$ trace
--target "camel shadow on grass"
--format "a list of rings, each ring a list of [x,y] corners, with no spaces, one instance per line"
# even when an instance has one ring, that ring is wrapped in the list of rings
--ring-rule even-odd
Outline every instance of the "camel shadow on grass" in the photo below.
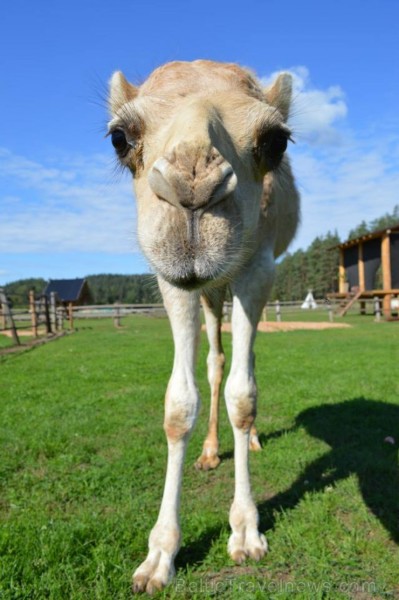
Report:
[[[331,449],[318,459],[308,465],[302,473],[287,490],[260,504],[259,508],[261,531],[274,527],[276,513],[294,508],[307,491],[318,492],[352,475],[356,475],[364,502],[370,511],[376,516],[395,542],[399,545],[399,477],[397,443],[399,439],[399,406],[363,398],[357,398],[333,405],[320,405],[301,412],[296,418],[293,430],[300,427],[305,429],[308,434],[327,443]],[[394,444],[388,442],[385,438],[393,438]],[[273,438],[279,437],[277,432],[269,436]]]
[[[399,475],[397,446],[399,438],[399,406],[379,401],[371,400],[360,397],[333,405],[320,405],[306,410],[297,415],[293,428],[283,430],[260,436],[264,452],[267,452],[267,442],[303,427],[308,434],[327,443],[332,448],[322,456],[308,465],[288,489],[259,504],[260,531],[264,532],[273,528],[278,514],[294,508],[301,500],[306,492],[318,492],[354,474],[357,476],[361,493],[366,506],[379,520],[395,543],[399,545]],[[179,568],[200,562],[205,558],[212,542],[221,532],[221,528],[211,528],[194,544],[183,547],[177,559]],[[222,458],[232,458],[232,452],[226,452]],[[385,441],[386,438],[393,438],[394,444]]]

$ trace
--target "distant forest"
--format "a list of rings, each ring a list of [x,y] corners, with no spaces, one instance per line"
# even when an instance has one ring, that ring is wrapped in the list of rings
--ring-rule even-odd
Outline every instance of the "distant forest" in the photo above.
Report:
[[[111,304],[118,302],[133,304],[161,303],[162,301],[155,276],[149,274],[131,275],[101,274],[97,275],[90,275],[85,277],[88,283],[92,297],[92,304]],[[47,280],[40,278],[33,279],[24,279],[13,282],[4,286],[5,292],[12,302],[14,306],[22,306],[27,304],[29,291],[33,289],[38,296],[44,291],[47,284]]]
[[[272,293],[271,300],[290,301],[297,301],[303,299],[311,288],[316,298],[323,298],[327,293],[338,291],[338,266],[339,256],[338,249],[333,248],[342,242],[337,233],[328,232],[325,236],[316,237],[306,250],[300,249],[293,253],[287,253],[276,268],[276,278]],[[86,276],[93,299],[93,304],[111,304],[115,302],[130,303],[158,303],[162,301],[155,277],[149,274],[137,275],[126,275],[102,274]],[[47,284],[46,280],[39,278],[14,281],[4,286],[5,291],[15,306],[22,306],[27,304],[29,290],[34,289],[37,295],[41,294]],[[351,230],[348,237],[352,239],[399,223],[399,205],[396,205],[391,213],[387,213],[381,217],[368,223],[362,221],[358,226]]]

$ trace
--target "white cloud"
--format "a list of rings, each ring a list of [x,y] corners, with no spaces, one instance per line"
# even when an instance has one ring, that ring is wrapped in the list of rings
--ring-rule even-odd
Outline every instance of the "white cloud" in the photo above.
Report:
[[[304,67],[298,67],[291,71],[293,78],[293,99],[292,116],[290,122],[293,129],[302,138],[310,143],[325,144],[338,143],[340,136],[335,128],[335,123],[347,117],[347,107],[342,89],[338,85],[330,86],[325,90],[311,89],[309,71]]]
[[[81,160],[77,158],[65,159],[55,167],[33,161],[21,156],[14,155],[5,149],[0,149],[0,180],[6,193],[0,197],[1,212],[0,223],[0,252],[53,252],[76,251],[122,253],[137,250],[135,239],[135,208],[130,179],[123,176],[116,181],[112,181],[112,168],[107,157],[99,155]]]
[[[322,145],[335,144],[340,141],[341,136],[335,127],[336,122],[345,118],[348,111],[343,90],[337,85],[330,86],[325,90],[315,89],[311,84],[309,70],[303,66],[298,66],[286,70],[293,76],[293,100],[290,119],[289,123],[295,135],[299,137],[301,141],[305,141],[311,144]],[[262,83],[269,86],[279,74],[275,72],[269,77],[262,78]]]
[[[292,157],[293,166],[301,192],[303,217],[300,231],[292,249],[308,246],[315,237],[336,229],[343,240],[347,238],[348,232],[363,220],[367,222],[379,217],[388,212],[392,212],[393,207],[398,203],[399,175],[395,155],[399,149],[399,133],[391,144],[397,150],[390,154],[389,144],[380,139],[371,138],[359,141],[353,138],[336,148],[332,147],[327,150],[318,151],[313,147],[295,148]]]
[[[336,229],[344,240],[349,231],[363,220],[370,221],[392,210],[395,204],[399,203],[399,172],[398,168],[399,144],[399,131],[390,124],[384,124],[384,115],[380,119],[378,127],[366,125],[361,133],[350,128],[350,118],[344,92],[340,86],[335,84],[323,89],[317,89],[312,85],[309,70],[302,65],[287,70],[293,75],[293,104],[290,121],[297,144],[290,149],[294,172],[302,195],[302,225],[291,249],[307,247],[315,237]],[[273,73],[270,77],[262,79],[263,83],[269,85],[279,73]]]

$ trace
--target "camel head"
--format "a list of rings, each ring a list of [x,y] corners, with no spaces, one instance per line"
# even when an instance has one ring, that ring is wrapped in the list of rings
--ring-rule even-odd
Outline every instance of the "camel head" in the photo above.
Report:
[[[203,288],[229,281],[254,252],[259,241],[263,184],[265,178],[279,173],[285,164],[284,154],[291,134],[286,124],[291,97],[291,77],[287,74],[280,74],[271,87],[264,90],[251,73],[235,65],[201,61],[191,63],[179,62],[170,63],[154,71],[140,87],[132,86],[119,71],[111,79],[109,103],[111,115],[109,134],[119,160],[133,174],[138,213],[138,234],[140,245],[157,274],[172,284],[185,289]]]

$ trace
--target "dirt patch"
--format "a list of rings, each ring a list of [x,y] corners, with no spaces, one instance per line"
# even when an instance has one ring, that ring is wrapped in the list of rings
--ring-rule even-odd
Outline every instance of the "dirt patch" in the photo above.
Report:
[[[18,329],[17,332],[19,337],[24,336],[33,336],[33,331],[31,330],[22,330]],[[9,338],[13,338],[13,334],[11,330],[2,330],[4,331],[0,331],[0,335],[1,334]]]
[[[328,329],[351,328],[351,325],[342,323],[318,322],[260,322],[258,325],[258,331],[269,333],[282,331],[283,332],[298,330],[324,330]],[[222,323],[222,331],[227,332],[231,332],[231,323]],[[205,325],[201,329],[206,330]]]
[[[23,344],[13,346],[0,349],[0,356],[4,355],[20,353],[26,351],[30,350],[46,343],[57,340],[66,335],[70,335],[73,331],[65,331],[55,334],[50,334],[44,338],[35,339]]]

